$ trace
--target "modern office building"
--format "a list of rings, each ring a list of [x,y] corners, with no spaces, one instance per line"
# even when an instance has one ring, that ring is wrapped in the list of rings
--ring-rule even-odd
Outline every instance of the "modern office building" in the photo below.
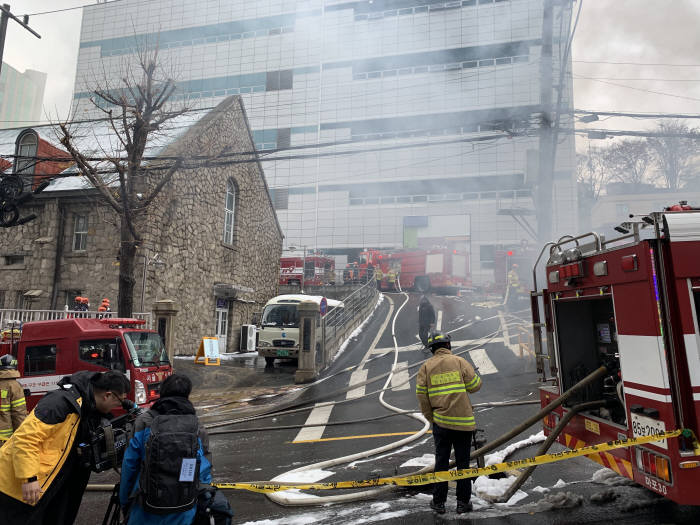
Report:
[[[570,65],[560,77],[560,66],[567,42],[572,11],[570,0],[271,0],[245,1],[126,0],[85,7],[74,97],[80,115],[92,114],[91,89],[105,77],[116,87],[136,49],[158,45],[160,57],[178,81],[177,101],[193,107],[212,106],[231,93],[242,95],[288,248],[322,249],[339,255],[367,248],[431,247],[439,244],[468,250],[475,283],[493,282],[494,255],[500,247],[519,246],[523,239],[536,243],[529,230],[536,230],[534,201],[539,176],[542,104],[548,97],[566,113],[572,107]],[[562,118],[553,178],[551,217],[553,235],[575,232],[578,220],[571,119]]]
[[[46,77],[45,73],[29,69],[22,73],[3,61],[0,76],[0,129],[34,125],[42,120],[42,111]]]

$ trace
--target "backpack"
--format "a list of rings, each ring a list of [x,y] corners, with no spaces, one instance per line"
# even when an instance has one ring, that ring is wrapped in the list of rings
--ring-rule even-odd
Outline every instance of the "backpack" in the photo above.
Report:
[[[234,514],[229,502],[225,495],[215,487],[210,485],[205,485],[200,490],[197,505],[197,510],[193,525],[231,525]]]
[[[199,445],[197,416],[189,414],[183,415],[166,414],[156,416],[151,423],[151,432],[148,439],[139,482],[140,502],[145,511],[156,514],[165,514],[183,512],[193,508],[196,503],[199,490],[199,476],[200,462],[198,458]]]

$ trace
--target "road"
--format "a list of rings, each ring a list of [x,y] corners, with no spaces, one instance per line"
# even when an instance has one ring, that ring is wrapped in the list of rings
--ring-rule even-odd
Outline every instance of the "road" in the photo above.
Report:
[[[386,294],[372,317],[318,381],[299,390],[292,385],[293,367],[280,363],[266,370],[253,355],[224,364],[244,369],[243,380],[196,399],[206,425],[285,405],[306,406],[305,410],[212,429],[211,443],[216,481],[337,481],[390,476],[414,472],[431,461],[434,450],[431,435],[420,420],[391,411],[416,410],[415,376],[421,363],[430,356],[417,341],[417,308],[420,297],[414,294]],[[245,491],[226,492],[236,512],[235,523],[251,525],[398,523],[459,523],[475,519],[485,523],[610,523],[700,523],[700,511],[664,500],[584,458],[541,467],[508,504],[491,503],[491,496],[509,485],[508,479],[492,480],[480,478],[473,499],[475,510],[468,515],[456,515],[453,487],[447,501],[448,513],[438,517],[429,510],[429,489],[396,489],[357,501],[327,504],[328,491],[301,494],[293,490],[281,494],[289,506],[282,506],[263,495]],[[528,320],[503,313],[494,305],[473,303],[467,298],[431,296],[441,329],[451,333],[454,353],[460,352],[478,368],[484,382],[481,391],[471,397],[473,403],[537,399],[537,380],[531,355],[521,353],[517,344],[517,328]],[[476,409],[477,423],[487,440],[500,436],[538,409],[537,404]],[[78,523],[100,523],[108,497],[103,493],[86,494]],[[194,384],[205,390],[208,381],[200,376],[211,372],[198,367]],[[514,452],[508,459],[531,456],[537,447],[529,446]],[[512,440],[520,441],[540,431],[539,424]],[[107,482],[113,475],[94,476],[93,482]],[[333,491],[332,496],[346,498],[349,492]],[[370,456],[368,452],[382,447],[388,449]],[[312,422],[323,426],[293,428]],[[378,393],[389,380],[382,399]],[[217,372],[226,376],[225,368]]]

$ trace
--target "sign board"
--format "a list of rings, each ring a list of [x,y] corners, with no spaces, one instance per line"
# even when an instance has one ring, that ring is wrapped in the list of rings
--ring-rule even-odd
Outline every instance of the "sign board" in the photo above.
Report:
[[[217,366],[220,365],[220,358],[218,341],[218,337],[203,337],[200,342],[198,350],[194,360],[195,364],[213,365]]]
[[[327,301],[326,297],[322,297],[320,301],[320,313],[321,317],[325,316],[328,308]]]

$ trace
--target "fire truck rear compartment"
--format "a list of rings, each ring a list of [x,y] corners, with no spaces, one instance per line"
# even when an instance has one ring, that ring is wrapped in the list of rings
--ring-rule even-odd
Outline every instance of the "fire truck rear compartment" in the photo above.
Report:
[[[587,375],[604,364],[608,369],[609,373],[572,396],[565,405],[569,406],[585,402],[600,400],[606,401],[606,407],[594,410],[592,414],[620,425],[626,425],[626,413],[622,398],[619,372],[620,368],[612,298],[608,296],[600,298],[556,301],[554,310],[557,324],[559,365],[562,383],[562,392],[566,391]]]

